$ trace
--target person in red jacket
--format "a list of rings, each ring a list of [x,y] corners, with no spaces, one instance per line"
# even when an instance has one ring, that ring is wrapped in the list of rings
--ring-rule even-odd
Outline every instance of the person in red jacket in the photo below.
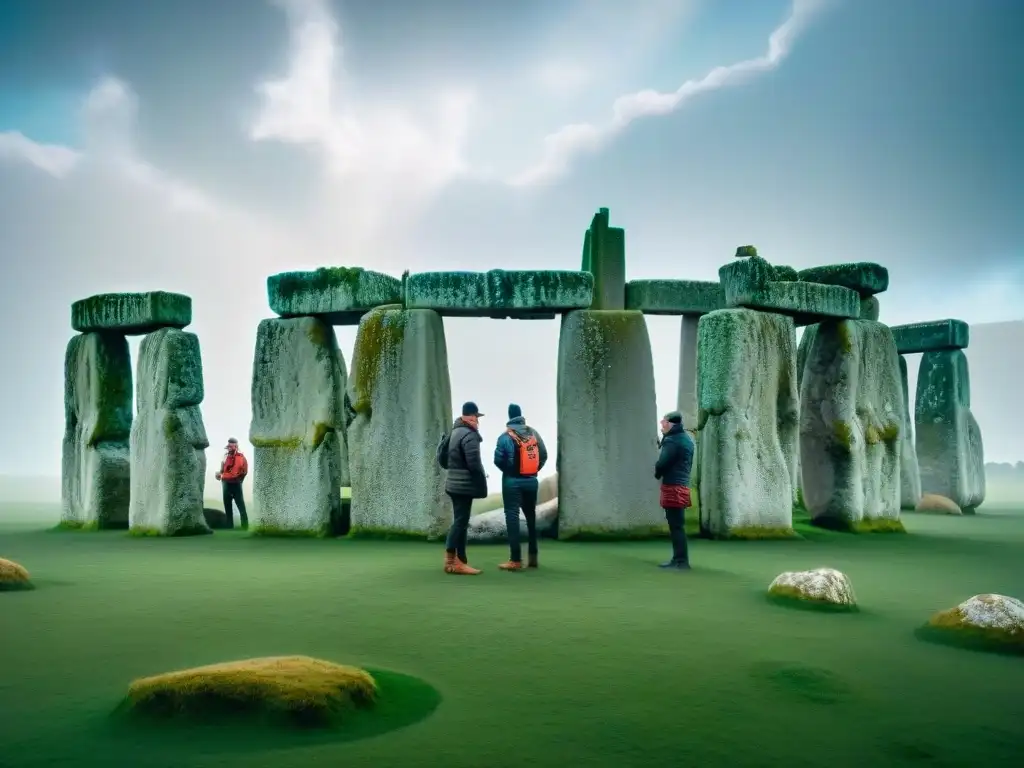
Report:
[[[226,448],[226,454],[216,478],[222,482],[224,508],[226,519],[226,528],[234,529],[232,502],[237,506],[242,530],[246,530],[248,526],[248,520],[244,497],[242,484],[248,472],[247,460],[238,449],[238,441],[234,438],[230,438]]]

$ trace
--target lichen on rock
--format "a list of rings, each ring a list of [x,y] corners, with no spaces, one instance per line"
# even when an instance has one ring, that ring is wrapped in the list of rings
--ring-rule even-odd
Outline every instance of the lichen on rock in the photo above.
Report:
[[[285,318],[317,316],[330,324],[339,325],[356,324],[365,312],[378,306],[403,302],[402,281],[392,276],[358,267],[324,267],[313,271],[280,273],[267,278],[268,303],[275,314]]]
[[[860,310],[859,319],[878,321],[880,317],[880,304],[879,299],[875,296],[869,296],[861,299],[860,306]]]
[[[131,493],[129,512],[129,527],[136,531],[151,531],[161,535],[188,535],[210,532],[203,514],[203,490],[205,485],[207,437],[200,408],[204,395],[201,354],[198,336],[176,329],[163,329],[145,336],[140,346],[136,395],[137,415],[132,425],[130,441]]]
[[[856,291],[863,299],[887,291],[889,284],[889,274],[887,268],[876,263],[866,262],[856,262],[825,265],[802,270],[798,273],[800,281],[844,287]]]
[[[797,445],[797,399],[794,325],[788,317],[746,309],[726,309],[702,316],[698,329],[698,375],[699,483],[702,526],[714,537],[728,538],[736,530],[791,531]]]
[[[142,335],[164,328],[182,329],[192,322],[192,299],[182,294],[159,291],[145,293],[114,293],[97,295],[74,302],[71,308],[72,326],[77,332],[112,331],[125,335]]]
[[[822,567],[809,570],[783,572],[774,579],[768,590],[768,596],[778,601],[802,607],[820,608],[826,610],[838,610],[853,611],[857,610],[857,603],[851,581],[843,572],[832,568]]]
[[[312,317],[263,320],[258,327],[252,379],[252,420],[249,438],[254,447],[254,500],[258,513],[257,528],[265,533],[307,533],[325,536],[341,513],[340,489],[347,480],[348,464],[344,402],[347,379],[344,361],[333,327],[324,319]]]
[[[911,354],[966,349],[969,345],[969,325],[961,320],[947,319],[937,321],[900,325],[891,328],[899,354]]]
[[[899,355],[899,362],[901,385],[903,392],[903,403],[904,415],[903,426],[900,436],[901,445],[900,452],[901,508],[906,509],[913,509],[917,507],[922,498],[921,479],[914,436],[914,414],[910,407],[907,363],[905,356]]]
[[[351,523],[354,536],[365,532],[414,534],[427,538],[439,537],[450,523],[450,506],[444,492],[445,475],[435,461],[435,448],[440,437],[451,428],[451,397],[446,344],[442,317],[432,310],[377,309],[365,316],[359,326],[347,393],[356,413],[348,429],[349,452],[352,482]]]
[[[750,308],[790,316],[797,325],[806,325],[830,318],[857,318],[860,313],[860,298],[857,293],[844,287],[789,280],[779,280],[774,267],[761,257],[756,256],[728,263],[720,268],[719,275],[724,292],[725,304],[727,308]]]
[[[625,308],[629,310],[637,310],[649,315],[670,315],[699,316],[725,307],[723,288],[719,282],[682,280],[656,279],[652,280],[634,280],[625,284]]]
[[[852,530],[902,530],[898,523],[901,504],[900,460],[901,450],[900,436],[905,418],[898,357],[889,327],[871,320],[847,320],[822,323],[801,342],[808,346],[801,390],[800,417],[800,461],[803,499],[814,523],[825,527]],[[872,522],[881,520],[893,522],[881,525]]]
[[[93,332],[72,337],[68,345],[65,358],[65,429],[62,446],[62,525],[89,529],[126,527],[128,523],[130,490],[129,442],[133,418],[132,369],[128,342],[123,334],[108,332]]]
[[[592,301],[594,278],[589,272],[561,270],[492,270],[488,272],[427,272],[408,275],[405,287],[405,308],[410,309],[430,309],[444,315],[494,317],[527,317],[534,314],[549,314],[588,307]]]
[[[609,226],[609,209],[601,208],[594,216],[585,236],[582,263],[582,270],[592,273],[594,278],[593,298],[589,308],[593,310],[623,310],[625,306],[625,238],[623,229]]]
[[[932,616],[924,629],[926,638],[958,645],[1018,654],[1024,654],[1024,603],[1013,597],[990,593],[975,595],[952,609],[939,612]]]
[[[659,488],[652,471],[658,454],[656,438],[657,411],[651,345],[643,315],[637,311],[583,310],[564,315],[559,339],[557,390],[558,418],[559,538],[574,538],[586,531],[603,531],[609,538],[630,536],[632,532],[643,531],[645,535],[662,535],[667,531],[659,503]]]
[[[962,350],[929,351],[922,356],[918,375],[915,414],[916,451],[920,469],[922,492],[946,496],[958,504],[965,513],[970,513],[984,501],[986,485],[983,442],[978,424],[970,409],[970,385],[968,359]]]

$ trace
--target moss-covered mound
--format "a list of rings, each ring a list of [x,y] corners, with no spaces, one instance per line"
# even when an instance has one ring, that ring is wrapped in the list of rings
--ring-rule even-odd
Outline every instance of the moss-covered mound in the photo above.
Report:
[[[71,306],[72,328],[78,332],[113,331],[127,335],[143,335],[162,328],[173,328],[182,329],[192,322],[192,299],[185,295],[160,291],[144,293],[116,293],[95,295],[75,302]]]
[[[378,306],[402,303],[402,281],[392,276],[358,267],[325,267],[313,271],[280,273],[267,278],[267,289],[270,308],[281,317],[318,316],[335,325],[354,325],[369,310]]]
[[[858,611],[858,606],[851,582],[845,574],[833,568],[817,568],[813,570],[784,572],[775,578],[768,589],[768,597],[771,601],[792,607],[815,610],[847,612]]]
[[[798,273],[799,279],[806,282],[844,287],[855,291],[863,298],[887,291],[889,283],[888,269],[876,263],[863,262],[819,266],[803,270]]]
[[[724,294],[721,283],[713,281],[700,281],[657,279],[653,280],[636,280],[628,282],[625,287],[625,309],[630,310],[638,310],[649,315],[702,315],[725,307]]]
[[[24,567],[17,563],[6,559],[0,558],[0,591],[9,591],[30,589],[33,588],[29,573]]]
[[[980,594],[972,597],[954,608],[936,613],[917,633],[920,638],[949,645],[1019,655],[1024,655],[1024,603],[1015,598],[997,594]]]
[[[373,707],[377,700],[378,688],[374,677],[364,670],[304,656],[283,656],[249,659],[188,669],[139,679],[132,682],[120,711],[163,717],[181,717],[206,721],[216,717],[239,716],[306,726],[329,726],[343,721],[354,711]]]
[[[937,321],[892,326],[891,330],[900,355],[949,350],[966,349],[969,345],[969,325],[964,321],[953,319],[946,319]]]

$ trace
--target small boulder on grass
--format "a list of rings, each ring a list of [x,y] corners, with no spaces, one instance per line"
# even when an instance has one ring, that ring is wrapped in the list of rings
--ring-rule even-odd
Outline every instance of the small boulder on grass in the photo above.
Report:
[[[937,494],[923,494],[914,511],[937,514],[958,515],[962,515],[962,511],[959,505],[951,499]]]
[[[857,611],[857,604],[852,585],[848,577],[836,569],[822,567],[810,570],[784,572],[777,576],[768,588],[768,596],[772,601],[795,607],[835,611]]]
[[[922,631],[924,638],[952,645],[1024,655],[1024,602],[1012,597],[996,594],[980,594],[972,597],[953,608],[939,612],[932,616]]]
[[[10,560],[0,558],[0,591],[10,591],[32,589],[33,585],[31,581],[29,572],[22,565]]]
[[[205,666],[138,679],[131,683],[122,711],[161,717],[182,716],[204,721],[220,716],[242,716],[303,726],[328,726],[341,722],[354,710],[372,707],[376,700],[377,684],[373,677],[364,670],[304,656],[283,656],[258,658]]]

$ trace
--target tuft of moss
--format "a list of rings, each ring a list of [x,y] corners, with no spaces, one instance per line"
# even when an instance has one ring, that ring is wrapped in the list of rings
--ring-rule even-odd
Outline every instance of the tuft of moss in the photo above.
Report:
[[[74,520],[63,520],[55,526],[51,530],[55,532],[90,532],[99,530],[99,525],[97,521],[86,522]]]
[[[273,438],[251,437],[250,440],[253,446],[257,448],[279,448],[298,449],[302,444],[302,437],[278,438]]]
[[[848,354],[852,352],[854,339],[852,330],[853,326],[849,323],[845,321],[839,321],[837,324],[837,331],[839,339],[840,348],[843,353]]]
[[[735,254],[735,258],[750,258],[758,256],[758,252],[755,246],[751,245],[738,246]]]
[[[891,444],[896,442],[899,438],[901,430],[900,425],[896,422],[890,422],[883,426],[879,433],[880,438],[883,442]]]
[[[861,534],[868,533],[906,533],[906,529],[901,521],[897,519],[885,518],[863,519],[859,521],[852,521],[842,518],[826,516],[811,519],[810,524],[815,527],[836,532]]]
[[[853,449],[853,431],[851,425],[845,421],[838,420],[833,423],[833,431],[834,445],[841,447],[848,452]]]
[[[807,610],[837,613],[858,613],[860,608],[856,605],[834,603],[826,600],[812,598],[794,587],[783,585],[775,585],[768,590],[767,599],[772,603],[789,607]]]
[[[327,538],[330,534],[329,528],[325,527],[320,529],[292,529],[271,525],[258,525],[251,530],[251,534],[256,537],[269,538]]]
[[[865,440],[868,445],[875,445],[881,442],[881,434],[879,430],[871,424],[865,429]]]
[[[558,531],[558,539],[565,541],[590,542],[600,542],[658,540],[668,538],[668,525],[640,526],[618,529],[584,526],[570,529],[560,524]]]
[[[372,396],[376,386],[377,378],[386,359],[397,353],[403,341],[407,319],[406,311],[382,310],[373,310],[363,317],[359,328],[354,356],[352,374],[355,384],[356,396],[352,406],[356,413],[368,416],[372,413]]]
[[[154,527],[142,527],[140,526],[129,528],[127,533],[130,537],[137,538],[180,538],[204,535],[210,535],[214,532],[209,528],[205,526],[196,525],[179,529],[170,534],[166,534]]]
[[[374,540],[397,541],[428,541],[428,535],[423,532],[361,526],[354,526],[347,535],[347,538],[354,539]]]
[[[203,720],[212,715],[240,715],[304,726],[328,726],[343,721],[355,710],[371,708],[377,700],[377,684],[373,677],[364,670],[303,656],[258,658],[194,668],[134,680],[119,710],[126,714],[140,714],[165,718],[194,718]]]
[[[1024,632],[995,627],[983,627],[968,623],[962,610],[959,606],[934,614],[924,626],[918,628],[915,633],[919,639],[955,647],[1013,655],[1024,655]]]
[[[137,538],[159,537],[163,535],[158,529],[150,527],[131,527],[127,532],[129,536]]]
[[[35,588],[31,581],[29,572],[21,564],[0,557],[0,591],[14,591],[29,590]]]

